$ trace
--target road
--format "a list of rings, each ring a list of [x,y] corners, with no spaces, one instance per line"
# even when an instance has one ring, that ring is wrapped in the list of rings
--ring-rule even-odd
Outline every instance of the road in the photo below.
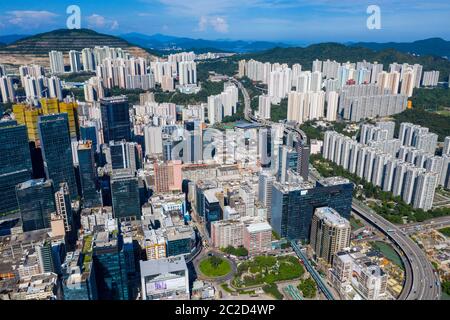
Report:
[[[405,282],[402,292],[399,297],[399,300],[439,300],[441,293],[439,279],[426,255],[416,243],[401,231],[399,227],[386,220],[364,204],[354,199],[352,206],[353,211],[361,217],[373,225],[387,236],[403,253],[402,258],[405,265]]]
[[[400,227],[400,229],[408,234],[414,234],[412,233],[427,231],[433,229],[437,230],[443,228],[450,227],[450,218],[449,216],[445,216],[443,217],[439,217],[428,220],[421,222],[409,224],[405,226]]]
[[[352,206],[353,211],[386,235],[403,254],[402,256],[405,266],[405,282],[402,292],[399,297],[399,300],[439,300],[441,293],[440,281],[425,253],[421,249],[406,233],[404,233],[396,226],[377,214],[371,209],[354,198]],[[244,111],[246,120],[250,122],[257,122],[269,126],[271,122],[266,120],[262,121],[253,116],[250,107],[250,97],[244,86],[236,79],[229,79],[234,82],[243,93],[245,106]],[[306,135],[298,128],[289,126],[288,129],[293,130],[301,135],[302,139],[307,139]],[[318,178],[313,172],[310,176],[314,179]]]

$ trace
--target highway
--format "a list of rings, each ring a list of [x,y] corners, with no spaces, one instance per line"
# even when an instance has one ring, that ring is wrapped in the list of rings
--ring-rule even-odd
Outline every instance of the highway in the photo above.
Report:
[[[410,237],[399,228],[374,212],[371,208],[353,198],[352,207],[353,211],[387,236],[402,254],[402,259],[405,266],[405,282],[401,293],[398,300],[439,300],[441,293],[440,281],[425,253],[422,250]],[[265,125],[270,125],[272,121],[264,120],[260,120],[253,116],[250,105],[251,99],[245,87],[234,77],[229,79],[236,84],[243,94],[245,107],[244,109],[245,119],[250,122],[256,122]],[[289,126],[287,130],[293,130],[300,135],[305,140],[307,139],[306,134],[298,128]],[[317,176],[310,174],[313,180],[317,180]]]
[[[386,220],[364,204],[354,199],[353,201],[352,208],[355,213],[373,225],[382,232],[387,235],[390,240],[398,247],[403,254],[402,258],[405,265],[405,281],[403,289],[398,300],[440,300],[441,290],[439,279],[426,255],[417,244],[400,230],[400,228]]]

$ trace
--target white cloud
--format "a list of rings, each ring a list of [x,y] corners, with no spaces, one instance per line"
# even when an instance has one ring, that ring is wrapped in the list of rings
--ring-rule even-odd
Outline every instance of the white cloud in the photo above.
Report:
[[[210,23],[215,31],[221,33],[227,33],[228,31],[228,27],[229,27],[227,22],[224,18],[220,17],[215,17],[210,20]]]
[[[43,25],[47,25],[53,23],[55,18],[59,15],[48,11],[17,10],[13,11],[8,11],[6,14],[8,23],[17,26],[24,28],[36,28]]]
[[[113,22],[112,21],[111,30],[115,30],[119,28],[119,24],[117,20],[115,20]]]
[[[198,23],[198,27],[197,31],[201,32],[205,31],[209,28],[207,27],[212,27],[216,32],[223,33],[227,33],[229,28],[229,26],[227,20],[223,17],[216,16],[214,17],[201,16]]]
[[[102,29],[106,28],[112,30],[116,30],[119,26],[119,24],[117,20],[110,20],[98,14],[91,14],[93,15],[87,17],[86,19],[88,23],[88,27],[91,28],[98,28]]]

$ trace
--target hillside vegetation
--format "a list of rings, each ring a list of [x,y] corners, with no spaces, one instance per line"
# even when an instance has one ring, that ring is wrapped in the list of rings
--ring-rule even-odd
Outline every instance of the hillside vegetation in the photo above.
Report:
[[[386,70],[391,62],[415,64],[418,63],[423,65],[425,70],[440,70],[440,80],[447,80],[450,73],[450,61],[436,56],[415,56],[392,49],[387,49],[380,51],[375,51],[367,48],[359,47],[351,47],[336,43],[324,43],[309,46],[304,48],[299,47],[289,48],[276,48],[262,52],[242,55],[235,58],[240,59],[254,59],[263,62],[269,62],[273,63],[277,62],[290,64],[299,63],[302,65],[304,70],[311,70],[314,59],[325,60],[330,59],[343,63],[348,61],[353,62],[361,61],[365,60],[371,62],[376,61],[383,64]]]

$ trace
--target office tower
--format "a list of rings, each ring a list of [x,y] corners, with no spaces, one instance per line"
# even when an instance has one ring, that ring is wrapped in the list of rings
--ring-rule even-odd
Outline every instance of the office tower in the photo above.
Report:
[[[59,51],[56,51],[52,50],[49,54],[51,73],[54,74],[60,74],[64,73],[64,62],[63,53]]]
[[[16,186],[16,191],[17,201],[19,206],[22,223],[22,227],[24,232],[48,228],[50,228],[51,214],[56,211],[54,194],[53,189],[53,185],[51,180],[44,181],[44,179],[40,179],[36,180],[31,180],[21,183]]]
[[[52,252],[52,245],[50,241],[46,240],[42,243],[37,245],[35,248],[37,254],[39,266],[40,267],[41,273],[45,273],[49,272],[56,273],[55,266],[53,259]]]
[[[104,98],[100,100],[100,104],[102,121],[103,131],[104,143],[108,143],[111,141],[120,141],[122,140],[131,141],[131,124],[130,119],[128,98],[125,96],[117,96],[119,97]]]
[[[65,181],[68,185],[70,194],[73,200],[78,196],[73,162],[71,142],[69,132],[68,114],[62,113],[63,114],[46,115],[40,116],[38,122],[39,133],[46,177],[52,180],[55,186],[58,186]]]
[[[296,148],[298,157],[297,161],[297,165],[296,172],[306,181],[308,180],[309,174],[309,164],[310,150],[310,146],[305,142],[307,141],[300,141],[299,143],[298,141]]]
[[[141,279],[141,300],[190,300],[189,281],[189,273],[184,256],[179,256],[156,260],[144,261],[140,261]],[[161,285],[161,284],[171,283],[171,286]]]
[[[331,91],[327,93],[326,99],[327,103],[326,120],[331,122],[336,121],[337,117],[338,103],[339,95],[336,91]]]
[[[95,274],[92,260],[86,259],[86,263],[84,263],[85,258],[80,258],[81,250],[79,250],[67,253],[66,258],[62,266],[62,290],[64,300],[97,300],[97,289],[95,279]],[[85,250],[91,252],[85,252],[85,257],[92,257],[91,246]]]
[[[13,84],[12,78],[7,76],[0,76],[0,89],[1,99],[2,103],[15,102],[15,90]]]
[[[450,155],[450,136],[446,136],[448,137],[445,137],[443,150],[443,154],[445,154]]]
[[[70,195],[67,183],[62,183],[57,187],[55,189],[59,187],[60,188],[56,190],[55,195],[56,212],[59,216],[63,217],[64,222],[65,230],[68,233],[73,230],[74,223],[73,218]]]
[[[220,189],[209,189],[203,191],[203,202],[202,206],[203,210],[203,216],[206,221],[206,228],[210,236],[211,234],[211,224],[216,221],[222,220],[223,215],[222,210],[218,196],[224,191]]]
[[[334,209],[327,207],[315,209],[311,224],[311,230],[310,243],[315,253],[316,257],[324,259],[327,263],[331,264],[335,254],[350,245],[351,228],[349,221],[344,218]]]
[[[185,122],[184,131],[183,157],[183,163],[197,163],[203,159],[203,141],[201,123],[197,121],[191,121],[189,122]]]
[[[114,172],[111,181],[111,187],[112,203],[114,218],[120,219],[127,219],[129,218],[140,219],[141,215],[140,200],[139,195],[138,178],[131,174],[126,168],[125,170],[118,170]]]
[[[262,171],[259,176],[259,182],[258,199],[261,204],[263,204],[263,206],[267,208],[268,221],[270,221],[271,213],[272,190],[273,183],[275,180],[275,176],[272,175],[270,171]]]
[[[84,125],[81,125],[79,129],[80,133],[80,139],[83,141],[90,141],[92,146],[92,149],[94,153],[99,152],[99,145],[98,132],[96,124],[93,122],[89,123],[85,123]]]
[[[162,127],[148,126],[144,127],[145,150],[145,155],[148,156],[153,156],[158,155],[163,153],[163,144],[162,131]]]
[[[124,253],[122,249],[123,247],[123,242],[122,237],[108,232],[98,232],[94,237],[93,251],[92,255],[99,300],[128,300],[129,296],[128,288],[127,284],[128,280]]]
[[[348,180],[342,178],[334,177],[319,181],[316,186],[308,182],[289,184],[283,184],[278,182],[274,182],[272,193],[272,214],[271,223],[272,227],[281,237],[285,237],[289,239],[296,239],[308,241],[310,237],[311,223],[315,208],[322,207],[330,207],[336,210],[344,218],[349,219],[351,210],[353,186]]]
[[[69,127],[70,136],[72,140],[77,138],[77,133],[77,115],[76,117],[78,105],[75,101],[71,101],[66,99],[65,101],[59,102],[59,113],[66,113],[68,117]]]
[[[412,203],[414,208],[419,208],[427,211],[432,209],[435,191],[436,185],[437,187],[439,175],[437,173],[429,172],[424,173],[420,173],[418,177],[416,183],[417,184],[416,189]]]
[[[11,214],[16,213],[19,209],[16,197],[16,185],[32,178],[33,171],[29,146],[28,144],[27,129],[24,125],[18,125],[16,121],[0,120],[0,183],[0,215],[4,216]]]
[[[260,97],[259,95],[258,113],[260,118],[263,119],[270,119],[271,115],[271,104],[270,97],[265,95],[261,95]]]
[[[277,176],[279,181],[283,182],[287,182],[287,175],[289,170],[297,171],[298,165],[298,154],[297,150],[291,147],[285,146],[283,145],[279,147],[279,164]]]
[[[141,166],[140,161],[141,157],[139,155],[138,144],[134,142],[128,142],[124,141],[110,141],[108,145],[103,145],[103,153],[105,153],[106,161],[112,170],[121,169],[130,169],[132,173],[136,172]]]
[[[197,74],[196,63],[193,61],[183,61],[178,64],[179,66],[179,84],[181,85],[196,84],[197,82]]]
[[[81,189],[83,201],[83,207],[87,208],[92,207],[101,206],[102,202],[101,197],[101,193],[98,192],[98,186],[97,169],[95,163],[93,145],[90,140],[79,143],[77,148],[79,168]]]
[[[71,71],[72,73],[76,73],[82,71],[81,56],[80,52],[74,50],[70,50],[69,52],[69,56]]]

